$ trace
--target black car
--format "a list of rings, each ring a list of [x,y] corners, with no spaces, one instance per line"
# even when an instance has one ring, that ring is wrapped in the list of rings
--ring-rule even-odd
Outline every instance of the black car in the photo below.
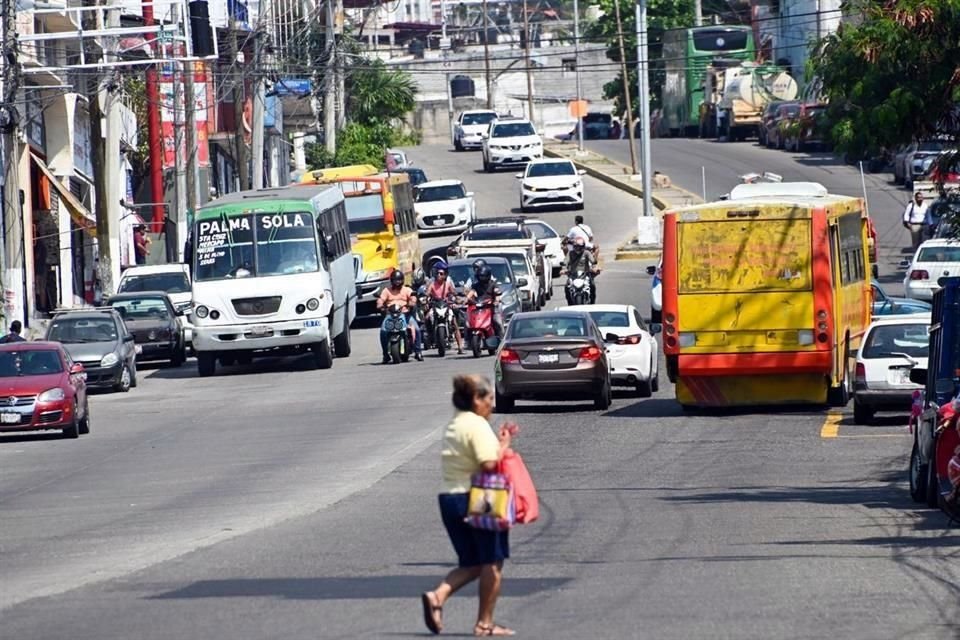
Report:
[[[168,360],[174,367],[182,365],[185,359],[185,342],[182,327],[177,318],[179,314],[167,294],[161,290],[150,292],[121,293],[109,298],[109,305],[117,311],[128,329],[134,336],[136,343],[140,348],[139,360]]]
[[[52,319],[47,329],[44,340],[61,343],[73,361],[83,365],[87,386],[91,388],[110,388],[124,393],[137,385],[136,360],[136,348],[133,335],[128,331],[118,312],[111,308],[60,311]]]

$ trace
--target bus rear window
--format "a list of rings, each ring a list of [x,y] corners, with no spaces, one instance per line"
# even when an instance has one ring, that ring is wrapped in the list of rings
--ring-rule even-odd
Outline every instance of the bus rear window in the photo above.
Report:
[[[678,225],[679,281],[679,294],[735,292],[794,291],[810,291],[812,286],[811,269],[811,238],[810,221],[806,219],[775,219],[771,220],[739,220],[708,222],[689,222]]]
[[[696,51],[734,51],[746,49],[749,35],[747,31],[727,30],[719,29],[717,30],[708,30],[694,31],[692,34],[693,46]]]
[[[345,198],[345,205],[350,234],[377,233],[386,231],[386,224],[384,220],[383,200],[380,194],[369,194],[371,195],[352,196]]]

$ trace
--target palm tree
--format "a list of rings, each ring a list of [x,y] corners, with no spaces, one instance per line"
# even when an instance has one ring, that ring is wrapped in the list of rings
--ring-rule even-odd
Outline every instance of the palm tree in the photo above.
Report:
[[[346,89],[347,97],[347,108],[350,119],[354,122],[365,125],[388,122],[403,117],[414,108],[417,88],[411,76],[405,71],[388,69],[383,62],[364,59],[349,72]]]

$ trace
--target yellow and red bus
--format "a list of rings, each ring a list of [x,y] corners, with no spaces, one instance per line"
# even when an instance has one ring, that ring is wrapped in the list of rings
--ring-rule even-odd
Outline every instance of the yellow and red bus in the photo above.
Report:
[[[868,242],[868,220],[862,199],[829,194],[823,186],[813,183],[739,184],[726,200],[667,211],[663,221],[663,343],[669,379],[675,383],[677,401],[685,407],[708,407],[824,403],[842,406],[848,402],[853,384],[851,365],[870,320],[871,287]]]

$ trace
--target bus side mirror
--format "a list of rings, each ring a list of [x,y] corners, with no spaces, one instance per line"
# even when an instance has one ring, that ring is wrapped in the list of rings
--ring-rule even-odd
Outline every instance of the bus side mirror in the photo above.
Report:
[[[651,276],[656,274],[656,266],[652,265],[646,267],[646,273]]]
[[[914,383],[922,386],[926,386],[927,378],[927,370],[922,368],[912,368],[909,375],[910,381]],[[939,380],[938,383],[939,386]]]

